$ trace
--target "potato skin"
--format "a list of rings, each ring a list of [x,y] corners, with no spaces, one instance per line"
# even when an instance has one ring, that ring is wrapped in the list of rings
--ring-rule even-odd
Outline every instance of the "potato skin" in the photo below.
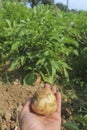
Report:
[[[33,111],[37,113],[38,114],[47,115],[51,114],[57,110],[57,103],[56,98],[50,88],[42,88],[38,90],[34,95],[32,99],[32,107]]]

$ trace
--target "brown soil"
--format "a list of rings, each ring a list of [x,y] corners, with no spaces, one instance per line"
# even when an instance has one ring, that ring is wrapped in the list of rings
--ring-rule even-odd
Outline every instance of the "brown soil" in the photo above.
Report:
[[[9,85],[3,84],[5,85],[1,84],[0,87],[0,130],[20,130],[19,125],[18,119],[20,112],[23,107],[23,106],[29,97],[33,97],[32,96],[35,92],[37,89],[37,87],[35,86],[30,86],[26,87],[20,84],[14,83],[13,85]],[[66,130],[63,126],[61,130]]]
[[[27,99],[33,95],[37,89],[38,84],[40,84],[41,80],[41,79],[42,78],[38,77],[35,83],[35,86],[30,86],[26,87],[22,85],[19,81],[20,81],[19,75],[22,75],[17,72],[16,74],[15,72],[15,75],[7,73],[7,79],[6,76],[7,69],[0,69],[0,130],[20,130],[19,125],[18,119],[20,112],[24,105]],[[66,130],[63,126],[61,129],[62,130]],[[9,76],[12,75],[12,77]],[[5,83],[8,82],[8,84]],[[63,119],[65,122],[64,118]],[[15,80],[14,78],[15,76]]]
[[[0,130],[19,130],[18,117],[21,110],[27,99],[32,96],[36,89],[36,87],[30,87],[32,86],[26,87],[25,87],[19,84],[15,84],[11,86],[10,84],[10,86],[6,85],[0,85]]]

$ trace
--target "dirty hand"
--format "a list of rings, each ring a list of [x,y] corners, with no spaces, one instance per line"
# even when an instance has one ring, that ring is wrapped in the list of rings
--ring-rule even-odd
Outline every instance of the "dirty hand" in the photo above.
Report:
[[[60,130],[61,128],[61,94],[56,91],[56,87],[54,86],[53,85],[52,90],[53,92],[56,97],[57,103],[58,104],[57,111],[52,114],[53,115],[45,115],[45,116],[34,114],[36,113],[31,112],[31,101],[29,100],[25,105],[22,110],[20,114],[19,120],[20,128],[22,130],[54,130],[52,129],[56,130]],[[50,87],[50,86],[49,84],[45,84],[45,87]]]

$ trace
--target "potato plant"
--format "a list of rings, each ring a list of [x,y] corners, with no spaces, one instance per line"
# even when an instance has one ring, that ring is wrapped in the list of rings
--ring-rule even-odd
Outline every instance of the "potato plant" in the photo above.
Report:
[[[53,9],[54,8],[49,6],[45,6],[41,5],[43,6],[39,6],[32,8],[34,9],[29,9],[29,13],[27,18],[19,21],[21,22],[19,24],[18,21],[13,20],[13,22],[10,21],[12,20],[6,19],[5,20],[6,27],[3,28],[4,38],[8,37],[6,41],[4,41],[4,45],[7,47],[6,52],[12,64],[11,68],[13,69],[17,69],[21,67],[25,70],[29,71],[34,77],[35,73],[39,73],[42,77],[42,79],[46,82],[52,83],[55,81],[54,79],[57,73],[63,75],[68,78],[68,69],[71,69],[68,64],[67,59],[69,59],[70,54],[77,54],[77,52],[76,48],[78,48],[78,44],[75,39],[71,36],[72,32],[75,33],[75,30],[73,30],[70,20],[69,21],[68,16],[64,15],[64,13],[60,12],[61,11],[57,12]],[[25,79],[25,81],[28,77],[29,80],[31,76],[27,75]]]

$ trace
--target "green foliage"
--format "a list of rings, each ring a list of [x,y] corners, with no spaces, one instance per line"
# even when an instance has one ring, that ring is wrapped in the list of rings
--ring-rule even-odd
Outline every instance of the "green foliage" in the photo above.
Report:
[[[87,114],[83,115],[79,115],[75,116],[75,120],[81,124],[81,127],[80,125],[81,129],[82,130],[86,130],[87,128]]]
[[[56,13],[53,8],[54,7],[45,6],[41,5],[43,6],[39,6],[32,8],[34,9],[29,9],[28,16],[26,19],[20,19],[20,23],[18,22],[19,14],[14,21],[12,17],[11,16],[11,21],[10,19],[6,17],[5,21],[5,25],[6,25],[3,29],[3,35],[6,39],[3,44],[4,44],[5,48],[4,49],[6,50],[5,55],[7,54],[8,58],[11,60],[12,64],[11,68],[13,69],[22,67],[25,70],[30,71],[36,73],[40,73],[42,77],[45,82],[53,83],[55,81],[54,79],[56,74],[59,73],[64,76],[68,78],[68,74],[67,69],[71,69],[67,63],[67,59],[69,58],[70,54],[77,54],[76,48],[78,47],[78,43],[75,40],[75,39],[70,36],[72,29],[74,33],[74,31],[71,27],[69,22],[66,15],[65,18],[63,18],[64,13],[63,15],[60,11]],[[64,20],[65,19],[66,22],[63,22]]]
[[[64,125],[66,129],[67,127],[67,130],[80,130],[76,123],[74,122],[67,121]]]
[[[30,72],[32,73],[27,74],[24,79],[23,82],[25,86],[30,85],[34,85],[32,84],[36,81],[37,77],[34,72]]]
[[[22,4],[14,2],[13,3],[9,2],[5,2],[5,4],[3,1],[3,5],[2,16],[2,20],[8,19],[9,21],[10,19],[11,24],[14,20],[18,23],[20,23],[20,20],[23,20],[27,18],[28,16],[29,11],[24,4]]]
[[[77,33],[78,34],[73,34],[74,39],[75,38],[79,45],[78,51],[79,55],[74,57],[72,57],[72,61],[70,62],[72,62],[72,66],[73,72],[71,75],[72,75],[71,80],[73,76],[75,78],[73,78],[75,82],[74,83],[78,85],[76,86],[82,86],[83,84],[83,89],[87,87],[84,86],[87,86],[87,41],[86,43],[87,39],[87,20],[86,18],[87,12],[79,12],[79,14],[76,14],[76,16],[73,22],[73,26],[75,29]],[[79,90],[79,87],[78,88]]]
[[[9,3],[9,2],[3,4],[3,8],[0,12],[0,61],[1,63],[5,61],[10,60],[12,69],[18,69],[22,67],[23,70],[27,71],[27,73],[39,73],[42,77],[45,82],[54,83],[56,80],[57,75],[58,75],[62,78],[67,78],[67,79],[71,78],[75,75],[74,81],[77,75],[84,77],[82,73],[83,71],[85,76],[87,72],[86,70],[87,64],[86,65],[87,56],[87,52],[86,35],[87,37],[86,31],[87,33],[86,26],[87,22],[86,17],[86,12],[74,13],[71,12],[67,13],[62,12],[55,9],[54,6],[48,6],[40,5],[31,9],[26,8],[25,5],[16,3]]]
[[[39,4],[41,4],[48,5],[46,4],[50,5],[54,4],[54,0],[3,0],[3,2],[8,2],[13,4],[14,2],[21,3],[23,4],[24,2],[24,4],[29,3],[31,7],[33,7]]]
[[[7,57],[8,56],[9,46],[8,41],[9,43],[9,39],[11,35],[14,30],[12,30],[12,26],[17,26],[14,24],[19,23],[20,23],[20,20],[25,19],[28,17],[29,10],[24,6],[25,5],[15,3],[11,3],[7,2],[9,3],[3,3],[3,9],[0,10],[0,62],[4,61]],[[7,27],[9,27],[9,30],[7,30],[12,32],[9,32],[9,35],[6,34],[5,29]]]

